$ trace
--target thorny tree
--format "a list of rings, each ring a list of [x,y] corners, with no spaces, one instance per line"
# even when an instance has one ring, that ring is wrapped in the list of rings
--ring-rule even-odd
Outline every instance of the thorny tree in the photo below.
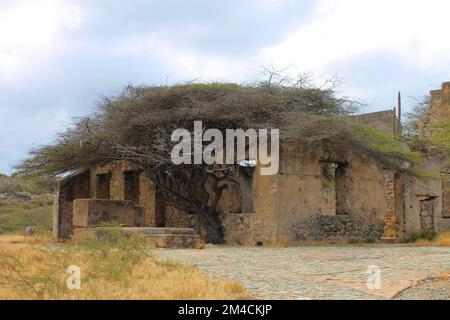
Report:
[[[356,104],[345,98],[337,98],[332,87],[313,87],[302,76],[299,81],[291,81],[286,78],[276,81],[277,74],[272,73],[268,81],[254,85],[240,85],[224,83],[211,83],[205,84],[191,83],[169,87],[138,87],[128,86],[120,96],[113,98],[104,97],[100,102],[98,111],[91,116],[78,119],[73,126],[60,133],[55,143],[32,150],[31,157],[23,161],[17,168],[20,175],[58,175],[82,171],[92,165],[120,159],[128,160],[144,171],[156,186],[166,203],[188,214],[197,214],[207,233],[207,242],[220,243],[224,240],[219,216],[218,205],[224,190],[237,183],[235,179],[236,167],[232,165],[174,165],[171,161],[172,140],[171,135],[175,129],[184,128],[192,132],[194,120],[201,121],[204,129],[213,128],[221,130],[255,128],[280,129],[280,140],[302,144],[325,144],[332,148],[344,150],[356,149],[359,153],[378,158],[387,166],[398,166],[401,161],[408,160],[410,156],[389,140],[389,148],[382,150],[387,139],[352,124],[342,117],[355,111]]]

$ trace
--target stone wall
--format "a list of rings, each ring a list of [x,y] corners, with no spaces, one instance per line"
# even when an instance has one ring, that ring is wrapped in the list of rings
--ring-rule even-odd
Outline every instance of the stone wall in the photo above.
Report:
[[[424,214],[431,215],[433,231],[438,232],[443,230],[450,229],[450,218],[446,217],[444,204],[446,197],[445,182],[438,178],[424,178],[408,176],[405,180],[404,193],[404,205],[405,209],[404,216],[405,234],[415,231],[419,231],[423,229],[424,222],[422,218]],[[442,166],[448,160],[445,156],[436,155],[432,156],[426,156],[422,163],[415,165],[415,168],[426,172],[439,173]],[[427,210],[425,202],[429,202]],[[426,211],[430,211],[428,214]]]
[[[448,219],[450,220],[450,176],[446,176],[445,175],[443,183],[442,181],[443,205],[443,211],[442,215],[444,219]],[[447,223],[450,225],[450,221]]]
[[[321,147],[303,149],[287,144],[282,146],[280,155],[281,159],[279,175],[265,176],[260,175],[258,166],[253,174],[251,183],[244,184],[240,183],[234,188],[225,191],[218,206],[226,243],[252,246],[258,243],[269,243],[274,242],[293,243],[320,238],[372,238],[379,235],[379,221],[384,221],[386,216],[396,210],[395,203],[393,176],[386,180],[385,172],[374,163],[348,152],[336,153]],[[145,213],[142,224],[146,226],[154,226],[157,219],[163,227],[194,228],[203,238],[206,234],[196,214],[188,214],[165,204],[159,200],[152,183],[144,173],[139,172],[139,179],[133,179],[140,187],[133,186],[133,196],[128,195],[124,175],[136,169],[126,162],[112,162],[105,165],[93,167],[90,171],[82,175],[69,179],[66,186],[59,191],[71,197],[70,202],[59,202],[64,208],[64,224],[72,229],[73,199],[89,198],[96,199],[98,190],[98,175],[105,174],[110,175],[109,195],[110,201],[123,201],[127,196],[139,201],[133,204],[144,209]],[[242,183],[244,174],[237,169],[236,180]],[[330,173],[324,174],[324,163],[328,164]],[[314,227],[309,233],[298,231]],[[243,205],[243,201],[249,201],[249,196],[251,205]],[[242,196],[245,185],[247,198]],[[75,189],[81,189],[85,191],[77,194]],[[241,212],[245,208],[254,212]],[[162,216],[156,219],[157,212]],[[361,224],[371,222],[365,227]]]
[[[389,200],[388,193],[394,191],[394,185],[385,181],[384,172],[375,163],[348,152],[337,154],[318,147],[305,150],[289,145],[283,145],[281,149],[281,161],[279,174],[274,176],[260,176],[258,167],[253,177],[254,213],[247,213],[222,211],[222,219],[226,242],[230,244],[243,245],[254,245],[259,242],[264,243],[278,242],[295,244],[304,241],[339,237],[343,238],[378,239],[383,235],[384,218],[390,212],[395,210],[395,197]],[[323,162],[336,165],[331,167],[335,170],[339,169],[338,176],[324,177]],[[229,201],[233,190],[228,190],[224,200]],[[311,230],[311,232],[302,232],[298,230]],[[387,185],[390,191],[386,194]],[[328,220],[323,216],[330,216]],[[392,204],[386,205],[391,200]]]
[[[198,214],[188,214],[178,209],[168,206],[165,211],[165,218],[164,225],[165,227],[180,228],[193,228],[203,239],[206,235],[206,232],[199,220]]]
[[[408,230],[421,230],[422,226],[421,219],[421,211],[431,211],[432,223],[434,231],[438,232],[442,230],[450,229],[450,202],[449,179],[448,156],[429,155],[422,164],[417,167],[423,170],[435,173],[441,173],[443,179],[441,181],[437,179],[410,179],[408,186],[409,188],[406,197],[411,210],[408,211]],[[450,121],[450,81],[442,84],[441,89],[431,91],[431,104],[421,120],[420,125],[420,132],[422,136],[428,137],[432,136],[436,129],[432,126],[442,121]]]
[[[280,152],[280,172],[273,176],[262,176],[259,171],[261,167],[256,168],[251,181],[246,184],[239,183],[233,188],[225,190],[218,206],[226,243],[231,244],[252,246],[258,243],[298,243],[302,241],[329,239],[379,239],[383,236],[398,237],[405,230],[412,229],[421,224],[417,213],[419,201],[416,196],[422,192],[417,183],[380,168],[376,162],[344,150],[337,152],[319,146],[303,148],[283,143]],[[166,204],[160,199],[151,181],[142,172],[138,172],[128,163],[122,161],[94,167],[82,175],[70,178],[61,185],[59,206],[64,214],[57,228],[69,234],[72,223],[73,200],[85,198],[96,199],[98,190],[98,175],[110,174],[109,199],[113,201],[122,201],[127,197],[145,212],[142,224],[146,226],[158,226],[195,229],[201,236],[205,237],[205,231],[201,224],[197,215],[185,213]],[[132,179],[136,185],[126,187],[124,175],[134,171],[136,176]],[[237,169],[236,180],[241,183],[244,178],[241,171]],[[449,219],[435,218],[436,224],[440,226]],[[442,194],[442,185],[439,189],[432,185],[433,192]],[[405,193],[409,197],[407,202],[403,201]],[[245,187],[246,196],[242,196]]]
[[[388,133],[395,135],[398,135],[401,128],[399,128],[398,119],[393,110],[386,110],[388,111],[383,111],[364,114],[352,116],[349,118],[361,123],[366,124],[383,132]]]
[[[442,83],[442,88],[438,90],[434,90],[430,92],[431,98],[431,104],[429,109],[425,113],[420,123],[420,127],[421,135],[427,137],[431,135],[435,129],[432,126],[440,121],[446,120],[450,120],[450,82]]]
[[[319,241],[325,240],[335,242],[351,241],[353,240],[357,241],[372,242],[377,241],[382,237],[384,230],[384,220],[379,218],[375,215],[371,214],[367,215],[358,215],[351,214],[347,215],[334,216],[326,215],[321,215],[313,217],[296,226],[296,232],[299,240],[308,241],[308,240]]]
[[[73,227],[90,227],[98,225],[102,223],[108,223],[122,225],[128,227],[144,227],[144,212],[143,208],[136,205],[132,201],[116,200],[86,199],[75,199],[73,202]]]
[[[144,173],[137,169],[131,164],[125,161],[114,161],[103,165],[96,166],[91,168],[90,183],[92,187],[90,191],[90,198],[94,199],[98,199],[97,191],[98,175],[107,174],[111,174],[110,185],[110,195],[109,199],[114,200],[124,200],[128,197],[127,194],[125,179],[125,175],[129,175],[133,172],[137,177],[133,192],[136,193],[133,198],[134,203],[140,206],[144,209],[145,219],[144,226],[155,226],[156,193],[152,182]]]
[[[56,238],[68,238],[73,232],[73,201],[76,199],[89,198],[90,188],[90,171],[88,170],[82,173],[62,179],[59,183],[57,194],[55,198],[53,214],[53,236]]]

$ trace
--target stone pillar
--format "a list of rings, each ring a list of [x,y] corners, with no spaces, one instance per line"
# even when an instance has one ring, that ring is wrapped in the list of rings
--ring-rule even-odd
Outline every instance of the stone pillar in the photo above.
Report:
[[[155,188],[152,182],[145,174],[146,173],[141,173],[139,179],[140,186],[139,205],[144,208],[144,212],[145,216],[144,220],[145,226],[155,226],[155,217],[156,197]]]
[[[395,199],[395,187],[394,183],[395,173],[392,171],[384,171],[384,190],[385,206],[384,227],[384,231],[383,238],[398,238],[397,229],[396,206]]]

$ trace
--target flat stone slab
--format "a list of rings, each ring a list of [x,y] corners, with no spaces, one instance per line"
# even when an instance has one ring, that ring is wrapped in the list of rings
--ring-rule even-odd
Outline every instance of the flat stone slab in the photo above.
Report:
[[[122,229],[124,232],[129,234],[138,233],[146,235],[159,235],[163,234],[182,235],[197,235],[196,231],[194,229],[190,228],[173,228],[153,227],[123,227]]]
[[[450,271],[450,248],[424,247],[411,247],[400,245],[375,245],[359,247],[308,247],[286,248],[263,248],[227,247],[218,246],[201,250],[166,250],[162,249],[153,251],[156,257],[195,265],[212,279],[230,279],[239,281],[245,286],[249,295],[258,299],[390,299],[399,292],[427,278]],[[367,272],[371,265],[379,268],[381,278],[380,289],[369,289],[366,283],[371,274]]]
[[[118,227],[125,235],[140,234],[144,236],[148,239],[148,244],[157,248],[169,248],[173,249],[184,248],[198,248],[203,246],[201,239],[194,229],[188,228],[168,228],[146,227]],[[98,229],[94,227],[87,228],[74,228],[74,235],[79,235],[86,233],[94,235],[98,235]]]
[[[202,246],[202,242],[199,236],[194,229],[188,228],[167,228],[145,227],[142,228],[138,227],[123,227],[122,230],[125,234],[141,234],[148,238],[150,244],[157,248],[169,248],[173,249],[186,248],[198,248]]]

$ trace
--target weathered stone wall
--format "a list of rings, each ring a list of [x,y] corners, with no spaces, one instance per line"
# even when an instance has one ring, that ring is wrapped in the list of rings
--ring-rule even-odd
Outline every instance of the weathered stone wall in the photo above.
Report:
[[[62,179],[59,183],[58,192],[55,199],[53,215],[53,234],[55,238],[68,238],[73,232],[73,201],[76,199],[89,198],[90,184],[90,171],[88,170],[80,174]]]
[[[202,226],[199,220],[198,214],[188,214],[178,209],[168,206],[167,205],[165,212],[165,227],[180,228],[193,228],[203,239],[206,235],[206,230]]]
[[[309,240],[320,241],[325,240],[335,242],[351,241],[353,240],[358,241],[371,242],[379,240],[383,236],[384,228],[384,220],[379,218],[375,215],[371,214],[361,214],[357,215],[353,214],[347,215],[332,216],[328,215],[321,215],[315,216],[303,223],[296,226],[296,231],[299,239],[304,240]]]
[[[437,232],[443,230],[450,228],[450,219],[446,217],[443,209],[443,205],[445,198],[445,188],[443,188],[444,183],[439,179],[413,177],[409,176],[405,179],[405,190],[404,194],[405,204],[405,230],[406,234],[415,231],[419,231],[423,229],[423,217],[426,212],[425,209],[431,212],[432,219],[433,231]],[[422,163],[415,166],[415,168],[427,172],[435,173],[439,172],[443,164],[447,159],[443,156],[427,156]],[[429,203],[429,208],[424,207],[426,201]]]
[[[294,243],[301,241],[328,238],[354,238],[369,239],[379,237],[379,225],[389,213],[396,210],[393,179],[393,174],[387,174],[373,163],[348,152],[333,153],[319,147],[305,150],[289,145],[283,145],[281,149],[280,173],[273,176],[261,176],[258,168],[254,171],[252,183],[244,184],[240,183],[234,188],[225,191],[218,207],[223,227],[226,242],[230,244],[247,245],[252,246],[259,242],[264,244],[273,242]],[[78,192],[77,198],[97,198],[97,175],[102,174],[110,174],[110,199],[114,201],[122,201],[126,196],[124,173],[135,169],[127,162],[112,162],[105,165],[94,167],[86,174],[69,180],[67,187],[59,191],[71,196],[73,201],[74,190],[80,189],[79,185],[84,185],[84,193]],[[146,226],[154,226],[158,204],[156,192],[152,182],[141,172],[139,178],[139,201],[135,205],[142,207],[145,213],[142,224]],[[203,238],[206,233],[197,215],[184,213],[179,210],[160,203],[159,208],[162,213],[164,227],[194,228]],[[72,228],[73,202],[60,202],[68,214],[64,217],[65,229]],[[253,198],[250,204],[243,205],[243,191]],[[243,174],[238,170],[235,180],[243,182]],[[329,174],[324,174],[324,163],[328,163],[331,170]],[[253,212],[242,212],[243,208],[252,209]],[[245,187],[249,190],[240,190]],[[309,228],[309,233],[304,231]]]
[[[448,161],[448,156],[430,155],[417,167],[423,170],[435,173],[441,172],[443,180],[433,179],[423,179],[413,178],[408,181],[408,191],[405,195],[406,199],[410,208],[407,213],[407,227],[408,231],[414,231],[424,229],[424,215],[426,220],[431,219],[433,230],[437,232],[443,230],[450,229],[450,203],[448,175],[449,168],[445,168]],[[442,83],[442,89],[431,91],[431,104],[429,108],[425,113],[420,123],[420,132],[422,136],[428,137],[432,136],[436,129],[433,126],[441,121],[450,121],[450,82]]]
[[[444,180],[442,184],[443,200],[443,211],[442,215],[444,219],[448,219],[448,222],[443,224],[448,224],[450,229],[450,176],[446,175],[448,176],[444,176]]]
[[[91,169],[90,181],[92,187],[90,191],[90,198],[97,199],[97,175],[111,173],[110,188],[110,200],[125,200],[126,196],[125,183],[125,173],[131,171],[137,171],[139,175],[137,191],[140,194],[136,197],[138,200],[137,204],[142,207],[143,207],[145,215],[145,226],[155,226],[155,217],[156,197],[154,185],[148,177],[144,173],[139,171],[131,164],[125,161],[115,161],[102,165],[96,166]]]
[[[383,233],[384,219],[389,210],[395,210],[395,197],[391,196],[392,205],[386,206],[389,199],[385,190],[387,186],[394,192],[394,186],[385,180],[384,172],[376,164],[349,153],[333,154],[321,148],[310,148],[304,150],[283,144],[281,151],[280,174],[273,176],[261,176],[257,167],[254,177],[254,213],[228,213],[224,211],[222,217],[226,241],[231,244],[246,245],[254,245],[258,242],[265,243],[277,242],[294,244],[303,241],[339,237],[344,238],[379,239]],[[339,179],[330,184],[323,176],[323,161],[342,165]],[[228,191],[228,198],[224,197],[227,201],[234,191]],[[338,199],[335,202],[330,198],[330,194]],[[305,233],[300,230],[310,230]],[[330,216],[328,220],[323,216]]]
[[[434,129],[432,126],[440,121],[446,120],[450,120],[450,82],[442,83],[442,88],[439,90],[434,90],[430,92],[431,98],[431,104],[429,109],[425,113],[420,123],[420,127],[421,135],[428,137],[433,134]]]
[[[398,119],[393,110],[386,110],[388,111],[383,111],[364,114],[351,116],[350,118],[360,123],[366,124],[383,132],[396,135],[398,133],[399,127],[398,123]]]
[[[226,243],[230,244],[248,246],[253,246],[256,244],[254,240],[256,238],[253,232],[255,230],[254,226],[254,222],[255,214],[242,214],[231,213],[227,214],[223,214],[221,218],[224,229],[224,239]]]
[[[145,219],[144,224],[146,226],[156,226],[155,221],[156,197],[156,191],[154,185],[150,179],[142,172],[140,175],[139,183],[140,187],[139,204],[144,210]]]
[[[420,213],[424,206],[422,201],[430,198],[433,202],[433,227],[438,230],[449,226],[450,220],[443,213],[441,200],[446,195],[441,182],[432,182],[383,170],[377,163],[345,150],[334,152],[319,146],[304,149],[286,144],[281,146],[279,174],[272,176],[261,176],[257,167],[253,175],[253,182],[245,184],[240,183],[234,188],[225,191],[218,206],[226,243],[253,246],[259,242],[264,243],[278,242],[295,244],[302,241],[327,239],[332,240],[346,239],[375,240],[384,237],[401,239],[408,231],[420,229],[424,223]],[[135,170],[128,162],[112,162],[102,166],[97,166],[82,174],[62,181],[58,197],[59,202],[56,208],[55,231],[65,236],[72,232],[73,199],[97,198],[97,175],[110,174],[110,199],[119,201],[127,197],[124,173]],[[133,179],[139,186],[132,186],[134,203],[145,211],[142,225],[153,227],[158,219],[158,226],[186,228],[194,228],[202,237],[206,235],[197,215],[184,213],[161,202],[151,181],[139,171],[139,179]],[[442,163],[442,159],[429,159],[419,168],[433,171]],[[236,180],[242,182],[244,178],[238,169]],[[242,196],[245,190],[246,197]]]
[[[75,199],[73,202],[73,223],[74,227],[91,227],[101,224],[102,222],[122,225],[128,227],[144,227],[144,212],[143,208],[136,205],[132,201],[116,200],[84,199]]]

